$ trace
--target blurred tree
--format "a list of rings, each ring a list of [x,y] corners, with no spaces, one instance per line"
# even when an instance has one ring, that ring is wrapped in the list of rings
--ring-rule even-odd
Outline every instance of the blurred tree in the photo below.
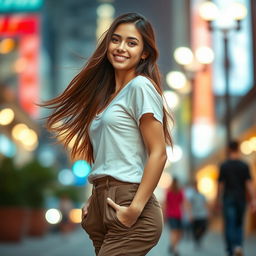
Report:
[[[84,188],[72,186],[59,186],[55,188],[54,195],[59,199],[64,197],[68,198],[74,203],[79,203],[83,201],[84,201],[83,194]]]
[[[26,201],[26,205],[30,207],[31,208],[44,208],[45,198],[46,191],[52,186],[56,180],[56,172],[54,168],[46,167],[42,166],[38,160],[34,159],[34,160],[25,165],[21,168],[20,173],[22,174],[24,182],[24,197]]]
[[[0,202],[0,206],[21,206],[25,204],[24,189],[24,182],[22,173],[15,166],[12,158],[4,158],[0,165],[0,195],[1,193]]]
[[[0,241],[20,241],[23,237],[25,233],[25,230],[28,217],[28,211],[24,207],[25,203],[24,188],[24,182],[22,173],[18,169],[15,165],[12,158],[4,158],[0,164],[0,227]]]

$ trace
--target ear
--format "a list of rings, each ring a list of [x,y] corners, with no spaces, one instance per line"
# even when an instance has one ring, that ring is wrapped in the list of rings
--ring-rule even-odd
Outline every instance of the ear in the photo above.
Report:
[[[149,53],[145,51],[144,51],[141,56],[141,60],[145,60],[149,55]]]

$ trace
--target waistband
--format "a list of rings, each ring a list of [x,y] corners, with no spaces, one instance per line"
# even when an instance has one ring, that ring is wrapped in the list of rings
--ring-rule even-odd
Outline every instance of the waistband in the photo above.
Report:
[[[99,178],[95,179],[92,181],[94,189],[95,188],[106,187],[106,188],[114,186],[125,185],[140,185],[137,183],[132,183],[128,182],[120,181],[110,176],[106,176]]]

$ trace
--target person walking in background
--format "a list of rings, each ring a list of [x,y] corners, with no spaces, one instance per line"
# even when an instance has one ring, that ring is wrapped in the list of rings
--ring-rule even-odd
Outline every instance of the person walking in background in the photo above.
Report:
[[[246,206],[246,189],[250,195],[252,211],[256,211],[256,200],[255,193],[253,188],[253,184],[250,173],[249,166],[241,159],[239,149],[239,144],[236,140],[229,143],[229,158],[220,165],[220,170],[218,180],[218,190],[216,200],[216,205],[220,204],[220,200],[222,197],[222,209],[224,221],[224,231],[227,255],[230,256],[242,256],[243,254],[242,245],[243,247],[243,230],[244,218]]]
[[[208,209],[207,202],[205,196],[201,193],[199,192],[197,183],[195,180],[194,185],[194,190],[193,192],[189,198],[188,203],[189,207],[188,208],[191,221],[192,231],[192,236],[196,246],[196,248],[200,248],[202,239],[207,229],[208,219]]]
[[[153,193],[159,181],[167,158],[166,153],[166,144],[173,145],[167,122],[172,119],[163,105],[160,73],[156,62],[158,55],[153,28],[146,18],[136,13],[127,13],[116,18],[110,27],[102,37],[94,53],[87,63],[85,67],[71,82],[65,91],[58,97],[41,105],[55,110],[48,120],[48,129],[61,136],[67,148],[72,139],[75,140],[71,153],[74,159],[80,157],[92,164],[92,170],[88,178],[93,185],[92,194],[82,211],[82,226],[89,235],[94,244],[96,256],[112,256],[129,255],[144,256],[158,241],[162,232],[163,220],[161,208]]]
[[[189,201],[191,197],[194,193],[194,189],[193,184],[188,183],[183,188],[183,192],[185,200],[184,201],[188,203],[184,205],[187,206],[184,208],[183,215],[182,224],[183,222],[183,239],[187,239],[190,240],[192,236],[192,230],[191,215]]]
[[[60,228],[60,230],[64,235],[71,231],[72,229],[73,224],[70,219],[69,214],[70,216],[70,211],[74,208],[71,200],[68,196],[64,195],[62,197],[61,195],[59,209],[60,209],[62,216],[62,218],[59,226]]]
[[[184,203],[184,197],[183,192],[179,185],[177,178],[173,178],[172,182],[166,193],[165,210],[165,216],[170,229],[170,252],[175,256],[179,256],[178,247],[180,241],[182,237],[182,214]]]

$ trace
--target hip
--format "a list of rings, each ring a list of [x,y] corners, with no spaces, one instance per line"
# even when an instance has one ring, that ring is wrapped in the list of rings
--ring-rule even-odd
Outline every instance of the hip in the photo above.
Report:
[[[144,233],[146,232],[159,239],[162,231],[163,223],[162,209],[154,194],[150,197],[136,223],[132,227],[127,227],[117,218],[115,210],[107,204],[107,197],[111,198],[115,203],[121,206],[129,206],[131,203],[135,195],[140,184],[138,183],[133,183],[118,181],[111,177],[106,177],[95,180],[93,186],[93,192],[90,204],[88,210],[88,216],[82,221],[82,225],[87,232],[87,233],[91,233],[95,228],[99,229],[101,225],[102,232],[112,232],[122,234],[130,233],[134,235],[134,231],[138,231],[140,233]]]

